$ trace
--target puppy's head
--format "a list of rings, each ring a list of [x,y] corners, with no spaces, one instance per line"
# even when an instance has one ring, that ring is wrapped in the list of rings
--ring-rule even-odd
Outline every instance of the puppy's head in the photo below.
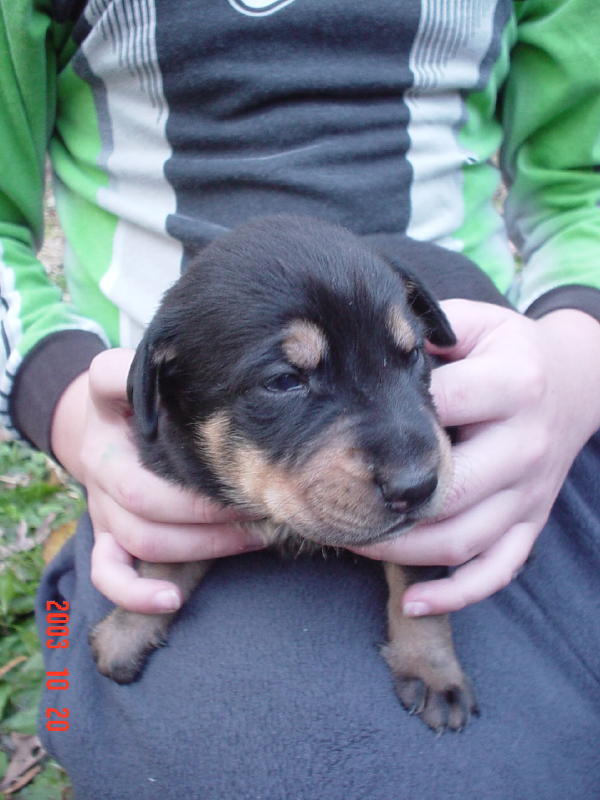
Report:
[[[138,441],[145,464],[169,478],[287,526],[301,536],[321,544],[341,546],[382,540],[436,511],[447,485],[450,461],[447,438],[436,420],[429,392],[430,366],[424,350],[425,337],[442,346],[454,343],[453,333],[436,302],[414,278],[400,273],[346,230],[311,219],[281,216],[251,222],[205,248],[164,299],[137,352],[130,375],[129,394],[134,407]]]

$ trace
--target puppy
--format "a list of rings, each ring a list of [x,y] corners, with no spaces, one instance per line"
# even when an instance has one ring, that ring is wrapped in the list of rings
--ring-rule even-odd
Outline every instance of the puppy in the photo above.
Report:
[[[431,365],[424,349],[425,339],[444,347],[456,342],[446,317],[425,286],[401,266],[404,252],[411,265],[422,261],[434,269],[446,260],[459,264],[478,284],[482,275],[466,259],[411,240],[381,237],[362,240],[343,229],[312,219],[280,215],[253,221],[205,247],[165,296],[136,353],[129,376],[128,394],[134,411],[134,429],[142,464],[165,478],[253,516],[252,526],[267,544],[281,549],[304,550],[364,545],[389,539],[441,510],[452,473],[449,439],[437,420],[429,390]],[[382,649],[402,704],[436,731],[462,729],[477,710],[475,695],[454,653],[449,622],[445,615],[411,619],[402,616],[401,599],[408,585],[423,578],[423,569],[386,564],[389,643]],[[174,614],[143,615],[118,608],[96,626],[89,638],[99,671],[121,684],[134,681],[152,649],[163,644]],[[186,599],[211,566],[207,561],[182,564],[138,563],[139,573],[176,582]]]

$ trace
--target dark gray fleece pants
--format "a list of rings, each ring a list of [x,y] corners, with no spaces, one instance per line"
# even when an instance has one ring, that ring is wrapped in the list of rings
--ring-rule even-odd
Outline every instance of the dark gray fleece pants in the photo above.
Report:
[[[492,798],[496,800],[593,800],[600,797],[600,435],[596,435],[578,458],[529,564],[506,590],[453,616],[457,650],[476,687],[482,713],[463,733],[437,737],[416,718],[407,715],[395,698],[388,669],[377,650],[384,639],[386,589],[380,565],[353,557],[283,561],[267,551],[219,561],[179,616],[166,647],[155,653],[138,683],[121,687],[96,673],[87,642],[87,631],[110,607],[89,582],[89,564],[92,535],[88,518],[83,519],[76,535],[47,569],[38,597],[38,614],[47,670],[69,670],[69,689],[44,692],[41,710],[41,733],[45,746],[69,772],[78,800],[401,800]],[[45,646],[45,602],[65,598],[70,602],[70,647],[51,650]],[[45,731],[46,708],[69,708],[69,731]]]

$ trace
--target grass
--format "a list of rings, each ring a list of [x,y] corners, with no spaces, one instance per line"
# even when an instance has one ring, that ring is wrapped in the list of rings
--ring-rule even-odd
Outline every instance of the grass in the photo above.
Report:
[[[82,512],[84,502],[80,491],[46,456],[19,442],[0,441],[0,776],[4,775],[13,747],[12,733],[35,735],[36,731],[37,712],[44,672],[41,647],[37,634],[33,613],[35,594],[44,564],[72,530],[76,519]],[[70,796],[66,775],[56,763],[46,758],[36,778],[18,792],[18,797],[27,800],[65,800]]]
[[[4,775],[13,747],[12,733],[35,735],[36,731],[37,712],[44,672],[41,647],[37,634],[33,613],[35,594],[44,564],[72,530],[76,519],[83,510],[83,499],[80,491],[46,456],[19,442],[0,440],[0,776]],[[27,800],[64,800],[69,797],[68,781],[62,769],[46,758],[34,780],[18,792],[18,797]]]
[[[81,492],[46,456],[19,442],[5,440],[0,429],[0,784],[13,754],[15,734],[32,735],[36,734],[37,712],[44,673],[41,645],[37,635],[33,613],[35,595],[44,564],[73,529],[74,521],[81,513],[84,505]],[[40,764],[38,773],[18,791],[4,796],[27,800],[68,800],[71,796],[69,781],[60,766],[46,757]],[[45,241],[39,256],[51,279],[64,290],[62,270],[63,237],[54,212],[54,199],[48,191],[45,204]]]

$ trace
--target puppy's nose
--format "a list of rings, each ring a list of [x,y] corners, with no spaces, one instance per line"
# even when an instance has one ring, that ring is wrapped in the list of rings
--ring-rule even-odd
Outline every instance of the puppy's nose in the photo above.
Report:
[[[429,500],[435,491],[438,483],[437,471],[426,473],[409,471],[402,469],[377,476],[376,479],[386,504],[390,510],[396,513],[405,513],[416,509]]]

